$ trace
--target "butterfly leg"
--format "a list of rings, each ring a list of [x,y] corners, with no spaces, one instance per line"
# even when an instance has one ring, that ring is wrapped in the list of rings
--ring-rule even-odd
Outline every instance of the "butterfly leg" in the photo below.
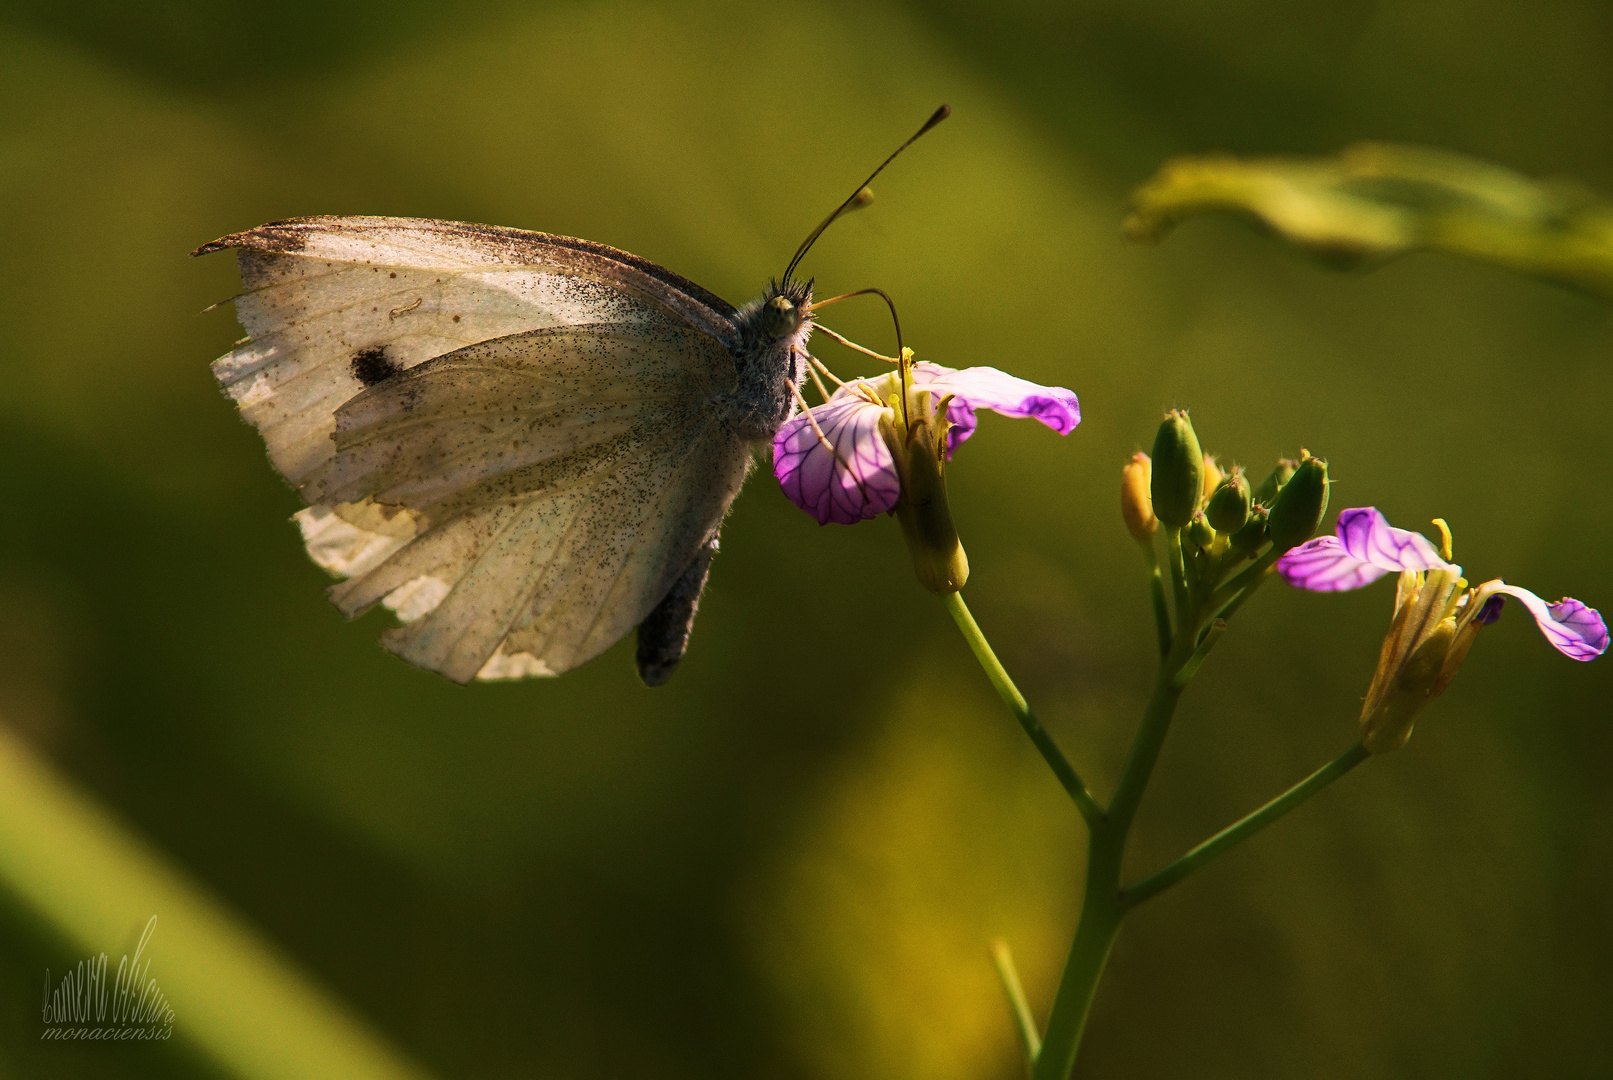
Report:
[[[714,535],[695,557],[666,595],[637,628],[636,664],[642,681],[649,687],[660,686],[669,680],[685,652],[701,594],[707,579],[712,559],[718,549],[718,539]]]

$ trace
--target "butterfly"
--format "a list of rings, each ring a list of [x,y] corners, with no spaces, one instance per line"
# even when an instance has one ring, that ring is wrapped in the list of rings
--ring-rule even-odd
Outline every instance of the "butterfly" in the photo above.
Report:
[[[755,446],[768,444],[799,401],[813,325],[812,283],[793,278],[798,262],[825,228],[866,194],[866,185],[905,148],[949,114],[944,105],[815,230],[759,298],[739,308],[651,261],[587,240],[464,222],[382,217],[306,217],[270,223],[202,245],[192,255],[235,249],[244,289],[233,301],[248,337],[211,366],[219,383],[265,440],[271,462],[308,505],[294,517],[312,560],[342,579],[327,592],[349,619],[382,604],[401,621],[382,635],[382,645],[408,662],[458,681],[561,675],[600,654],[637,628],[636,668],[647,686],[665,684],[683,657],[726,513],[747,475]]]

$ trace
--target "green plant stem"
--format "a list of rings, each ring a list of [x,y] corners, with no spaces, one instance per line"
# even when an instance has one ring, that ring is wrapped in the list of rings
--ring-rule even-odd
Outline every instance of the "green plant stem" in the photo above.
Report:
[[[1179,634],[1171,656],[1161,664],[1155,685],[1107,812],[1108,821],[1123,830],[1129,830],[1164,742],[1177,703],[1184,687],[1178,684],[1177,674],[1191,657],[1192,633]]]
[[[1263,806],[1205,841],[1154,874],[1124,889],[1120,895],[1123,909],[1134,907],[1162,891],[1277,820],[1365,760],[1371,754],[1358,743],[1305,779]]]
[[[1196,606],[1201,595],[1202,577],[1202,552],[1190,541],[1182,545],[1180,554],[1189,605]]]
[[[1195,675],[1207,656],[1227,628],[1226,621],[1218,618],[1202,632],[1201,640],[1193,653],[1180,667],[1173,678],[1173,685],[1179,691],[1185,688]]]
[[[1119,902],[1118,881],[1127,832],[1107,821],[1092,830],[1085,889],[1080,920],[1055,997],[1044,1040],[1032,1070],[1032,1080],[1068,1080],[1075,1063],[1097,987],[1125,911]]]
[[[1185,572],[1183,554],[1180,538],[1181,529],[1176,528],[1166,529],[1167,553],[1173,586],[1173,596],[1175,608],[1176,624],[1179,630],[1187,626],[1191,617],[1191,599]]]
[[[1010,949],[1005,941],[998,939],[992,943],[993,958],[1013,1015],[1026,1055],[1027,1062],[1033,1066],[1041,1047],[1041,1040]]]
[[[1073,801],[1090,828],[1102,821],[1104,814],[1091,792],[1049,734],[1035,716],[991,648],[958,592],[943,595],[944,602],[992,685],[1026,732]]]
[[[1129,831],[1163,744],[1181,691],[1177,677],[1190,655],[1196,628],[1188,627],[1178,634],[1171,655],[1162,661],[1153,691],[1106,818],[1092,827],[1081,916],[1049,1018],[1042,1049],[1033,1071],[1033,1080],[1067,1080],[1073,1068],[1096,990],[1125,910],[1120,901],[1120,872]]]
[[[1139,541],[1148,571],[1150,590],[1161,658],[1169,654],[1172,644],[1172,624],[1164,590],[1163,579],[1153,541],[1151,537]]]
[[[1248,567],[1213,593],[1206,605],[1206,610],[1224,617],[1237,607],[1226,608],[1234,599],[1239,606],[1253,588],[1264,581],[1267,570],[1286,552],[1277,550],[1273,544]]]
[[[1185,572],[1179,529],[1165,533],[1175,602],[1175,631],[1165,609],[1163,581],[1150,544],[1146,550],[1162,655],[1155,684],[1108,810],[1102,810],[1036,720],[992,652],[959,595],[945,596],[948,607],[992,682],[1072,796],[1087,822],[1090,840],[1081,914],[1039,1050],[1034,1053],[1032,1080],[1070,1080],[1095,995],[1121,922],[1128,910],[1264,827],[1358,764],[1367,754],[1358,745],[1267,805],[1208,840],[1156,874],[1123,891],[1119,878],[1129,834],[1164,743],[1180,696],[1226,628],[1223,618],[1260,584],[1281,553],[1270,549],[1220,590],[1193,590]],[[1016,1018],[1028,1048],[1033,1045],[1034,1026],[1015,1000]],[[1012,1002],[1015,996],[1007,974],[1003,975]]]

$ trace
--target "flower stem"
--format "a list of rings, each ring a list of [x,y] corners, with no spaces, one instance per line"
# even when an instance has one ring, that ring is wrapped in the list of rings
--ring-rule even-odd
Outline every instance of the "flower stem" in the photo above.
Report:
[[[1030,710],[1027,703],[996,656],[965,604],[959,592],[943,594],[943,600],[989,680],[1066,790],[1090,828],[1102,821],[1104,814],[1090,791],[1049,734]]]
[[[1362,744],[1356,743],[1336,758],[1284,793],[1202,843],[1154,874],[1121,891],[1122,909],[1134,907],[1162,891],[1277,820],[1371,756]]]
[[[1179,685],[1178,676],[1191,657],[1178,655],[1192,648],[1192,633],[1178,634],[1171,658],[1161,664],[1159,674],[1108,811],[1109,820],[1124,830],[1129,829],[1162,747],[1178,700],[1186,684]]]
[[[1119,900],[1118,880],[1127,831],[1110,821],[1093,829],[1081,916],[1053,1004],[1043,1044],[1032,1069],[1032,1080],[1068,1080],[1073,1069],[1096,991],[1125,911]]]
[[[1128,910],[1264,827],[1364,760],[1368,753],[1359,744],[1267,805],[1208,840],[1156,874],[1123,891],[1119,878],[1129,833],[1165,741],[1179,697],[1227,626],[1217,610],[1257,587],[1278,555],[1270,550],[1220,591],[1195,596],[1185,575],[1179,529],[1166,532],[1176,610],[1175,633],[1165,610],[1164,587],[1156,559],[1149,558],[1151,587],[1163,654],[1154,686],[1108,811],[1099,806],[1032,714],[995,657],[958,593],[944,596],[948,607],[992,682],[1076,802],[1088,824],[1090,838],[1085,886],[1080,918],[1039,1050],[1035,1052],[1031,1080],[1070,1080],[1095,995],[1121,922]],[[998,962],[1028,1048],[1033,1046],[1034,1028],[1015,996],[1011,962],[1005,970],[1000,952]]]
[[[1178,691],[1185,688],[1195,675],[1210,651],[1228,627],[1224,619],[1215,619],[1209,627],[1205,628],[1201,635],[1201,639],[1195,651],[1180,667],[1173,678],[1173,684]]]
[[[1173,597],[1175,605],[1176,622],[1179,629],[1187,626],[1191,617],[1191,600],[1185,572],[1180,536],[1181,529],[1171,528],[1166,531],[1167,553],[1173,586]]]
[[[1159,651],[1162,658],[1169,654],[1172,643],[1172,625],[1166,600],[1162,575],[1152,537],[1139,541],[1148,570],[1150,591],[1159,644]]]
[[[1103,819],[1091,828],[1087,874],[1081,917],[1049,1019],[1042,1051],[1033,1070],[1033,1080],[1067,1080],[1073,1069],[1093,999],[1121,921],[1127,909],[1121,898],[1120,871],[1130,829],[1163,746],[1180,694],[1219,635],[1213,629],[1196,648],[1202,625],[1184,614],[1170,654],[1161,661],[1153,689],[1114,796]],[[1173,542],[1170,549],[1174,561],[1181,549]]]
[[[1265,577],[1267,572],[1284,553],[1272,545],[1248,567],[1212,594],[1207,605],[1207,610],[1224,618],[1230,615]],[[1229,609],[1228,604],[1237,601]]]
[[[1019,1033],[1029,1063],[1033,1066],[1041,1047],[1041,1039],[1008,944],[1000,938],[992,943],[993,957]]]

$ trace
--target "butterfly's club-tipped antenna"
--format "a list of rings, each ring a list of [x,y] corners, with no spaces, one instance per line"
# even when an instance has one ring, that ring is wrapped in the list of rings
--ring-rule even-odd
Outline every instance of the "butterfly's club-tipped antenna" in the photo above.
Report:
[[[943,103],[917,131],[892,153],[853,191],[851,195],[817,226],[796,251],[783,275],[783,282],[787,284],[791,279],[798,264],[822,233],[836,220],[848,211],[868,202],[869,198],[865,193],[869,185],[897,156],[918,139],[950,115],[950,107]]]

